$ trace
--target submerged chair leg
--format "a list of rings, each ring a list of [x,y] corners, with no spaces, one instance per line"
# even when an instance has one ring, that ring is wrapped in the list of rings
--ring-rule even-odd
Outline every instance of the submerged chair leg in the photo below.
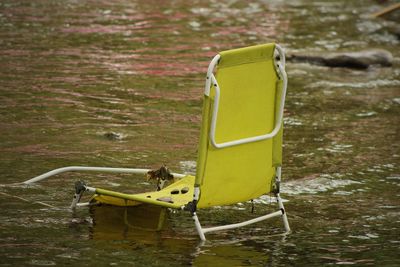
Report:
[[[205,233],[213,232],[216,231],[227,230],[241,227],[255,223],[278,216],[282,216],[284,226],[286,233],[290,233],[290,229],[287,217],[282,200],[279,193],[276,193],[276,196],[278,204],[279,210],[259,217],[238,223],[231,224],[213,227],[203,228],[202,227],[196,213],[196,207],[192,205],[185,206],[185,209],[190,211],[195,224],[196,229],[201,240],[204,241],[206,240]],[[197,197],[199,194],[199,189],[195,187],[195,196],[194,198],[197,202]]]
[[[201,240],[204,241],[206,240],[203,230],[200,223],[197,215],[196,212],[193,212],[192,215],[193,221],[194,219],[195,226]]]
[[[72,202],[70,206],[70,208],[74,210],[77,206],[82,196],[86,189],[85,186],[86,186],[85,182],[81,181],[77,181],[75,184],[75,193]]]
[[[190,211],[195,224],[195,226],[201,240],[204,241],[206,240],[204,232],[199,221],[198,217],[196,213],[197,207],[197,202],[199,198],[200,194],[200,188],[197,186],[195,186],[194,191],[193,201],[189,203],[186,207],[186,210]]]
[[[283,204],[282,200],[280,196],[280,187],[281,181],[282,169],[280,166],[276,168],[275,189],[275,194],[278,204],[279,209],[282,211],[282,218],[284,226],[286,233],[289,233],[291,230],[288,221],[286,211]]]
[[[277,196],[276,197],[278,202],[279,209],[282,211],[282,218],[285,230],[287,233],[291,231],[288,221],[286,211],[283,204],[282,200],[279,193],[275,195]]]

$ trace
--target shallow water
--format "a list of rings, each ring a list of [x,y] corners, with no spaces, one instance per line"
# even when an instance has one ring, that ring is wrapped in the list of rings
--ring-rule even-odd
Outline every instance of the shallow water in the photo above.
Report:
[[[186,214],[169,213],[162,231],[138,228],[138,224],[153,227],[159,211],[112,209],[83,209],[72,214],[68,209],[75,180],[83,179],[94,186],[103,186],[117,190],[147,190],[154,187],[142,177],[127,175],[92,174],[64,174],[31,187],[14,186],[0,187],[0,266],[43,266],[51,265],[218,266],[296,266],[355,265],[400,266],[400,174],[399,127],[400,96],[399,41],[389,30],[397,22],[371,19],[368,15],[383,7],[372,1],[278,1],[209,1],[11,1],[0,2],[0,184],[20,182],[57,167],[77,165],[155,168],[165,164],[176,172],[195,173],[196,146],[198,141],[204,73],[212,56],[221,50],[273,41],[280,43],[288,53],[347,51],[371,48],[382,48],[390,51],[396,60],[392,68],[373,67],[365,71],[335,69],[288,62],[289,85],[285,115],[283,186],[282,193],[293,233],[280,237],[281,224],[276,220],[229,232],[209,236],[209,241],[201,246],[194,231],[191,220]],[[239,221],[250,216],[251,204],[244,203],[233,207],[201,211],[200,218],[205,225]],[[274,201],[268,195],[255,203],[255,214],[262,214],[265,205]],[[137,221],[144,213],[149,221]]]

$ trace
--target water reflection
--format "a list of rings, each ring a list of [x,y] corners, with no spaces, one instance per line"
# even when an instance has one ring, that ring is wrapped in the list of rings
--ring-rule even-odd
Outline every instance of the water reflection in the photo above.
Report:
[[[233,244],[222,244],[210,246],[202,246],[196,254],[195,259],[191,262],[195,266],[262,266],[272,262],[271,255],[268,253],[263,252],[260,248],[255,251],[255,247],[248,246],[244,246],[239,243]]]
[[[281,248],[286,242],[286,235],[246,236],[240,233],[229,232],[218,235],[210,235],[206,242],[201,242],[196,235],[193,223],[190,219],[177,222],[182,216],[170,214],[163,208],[146,205],[128,208],[124,207],[112,207],[104,205],[91,207],[90,214],[93,221],[90,230],[90,238],[99,241],[113,241],[111,245],[117,248],[137,250],[145,246],[154,246],[168,255],[179,253],[182,257],[176,260],[181,264],[188,264],[196,266],[260,266],[277,262],[277,256],[281,253]],[[117,240],[126,241],[122,243],[116,243]],[[190,229],[181,229],[189,226]]]
[[[132,239],[142,243],[153,243],[157,240],[161,240],[160,231],[168,228],[166,216],[167,216],[167,212],[165,208],[148,205],[142,205],[135,207],[115,207],[107,205],[103,205],[101,206],[92,206],[90,209],[90,215],[93,221],[93,225],[91,231],[91,238],[98,240],[111,240]]]

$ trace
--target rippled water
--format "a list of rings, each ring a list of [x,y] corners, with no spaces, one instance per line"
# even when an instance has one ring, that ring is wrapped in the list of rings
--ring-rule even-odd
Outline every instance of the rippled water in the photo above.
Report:
[[[264,222],[251,227],[214,235],[204,245],[200,244],[187,214],[169,213],[162,231],[152,231],[161,212],[156,209],[84,209],[72,214],[68,209],[75,180],[84,179],[94,186],[104,186],[118,190],[145,190],[154,187],[139,176],[101,174],[65,174],[31,187],[12,186],[0,187],[0,266],[53,265],[218,266],[290,266],[353,265],[400,266],[400,205],[399,128],[400,96],[399,41],[390,29],[399,25],[393,20],[373,19],[368,16],[383,7],[376,1],[277,1],[125,1],[4,1],[0,2],[0,184],[8,184],[22,181],[55,168],[71,165],[130,167],[158,167],[164,163],[176,172],[195,173],[196,146],[198,141],[204,73],[212,56],[221,50],[273,41],[280,43],[290,54],[312,52],[352,51],[370,48],[383,48],[393,53],[395,65],[390,68],[372,67],[365,71],[334,69],[302,63],[288,63],[289,87],[285,115],[284,178],[283,195],[293,233],[284,237],[275,234],[281,230],[279,221]],[[250,216],[251,204],[244,203],[231,207],[201,211],[200,216],[205,225],[239,221]],[[272,199],[267,196],[255,203],[255,213],[260,215]]]

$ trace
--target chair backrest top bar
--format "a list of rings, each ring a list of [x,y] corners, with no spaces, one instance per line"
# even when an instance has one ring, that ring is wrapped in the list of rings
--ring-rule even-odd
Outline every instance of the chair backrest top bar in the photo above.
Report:
[[[235,66],[243,64],[255,63],[261,61],[269,60],[273,58],[274,50],[276,45],[272,43],[268,44],[259,45],[248,47],[235,49],[224,51],[219,53],[221,57],[220,56],[220,61],[217,68],[222,68]]]

